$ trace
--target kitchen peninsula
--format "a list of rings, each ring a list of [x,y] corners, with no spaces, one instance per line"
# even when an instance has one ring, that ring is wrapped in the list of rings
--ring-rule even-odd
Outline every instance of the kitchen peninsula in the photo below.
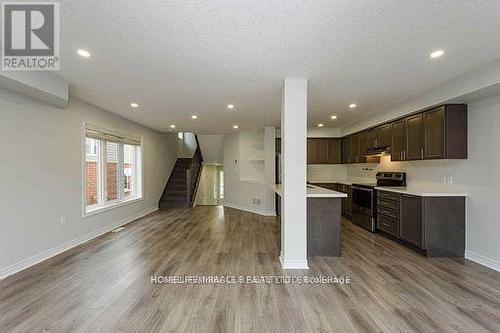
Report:
[[[342,199],[348,196],[344,193],[335,191],[312,185],[307,184],[307,253],[308,257],[326,256],[329,257],[337,257],[341,255],[342,210]],[[275,192],[281,197],[282,195],[282,185],[276,184],[274,187]]]

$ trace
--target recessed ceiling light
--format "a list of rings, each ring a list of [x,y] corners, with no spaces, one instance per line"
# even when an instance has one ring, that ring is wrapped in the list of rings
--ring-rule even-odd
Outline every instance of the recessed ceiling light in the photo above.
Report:
[[[176,127],[176,125],[172,124],[169,126],[171,129],[175,129]]]
[[[330,117],[332,120],[336,120],[337,119],[337,115],[333,115]]]
[[[85,58],[89,58],[91,55],[89,51],[82,49],[78,49],[77,51],[78,55],[79,55]]]
[[[352,109],[357,107],[358,106],[354,103],[353,103],[349,105],[349,109],[350,107]]]
[[[237,129],[240,127],[237,125],[233,125],[233,127],[232,125],[233,129]]]
[[[444,54],[444,50],[437,50],[433,52],[430,55],[431,58],[438,58],[440,57]]]
[[[234,107],[234,105],[232,104],[228,104],[227,107],[229,109],[233,109]]]
[[[191,119],[195,120],[199,118],[198,117],[197,115],[193,115],[192,114]]]
[[[140,106],[138,104],[133,102],[134,103],[132,103],[129,105],[133,108],[137,108]]]
[[[325,126],[323,125],[325,124],[320,123],[316,126],[321,127]]]

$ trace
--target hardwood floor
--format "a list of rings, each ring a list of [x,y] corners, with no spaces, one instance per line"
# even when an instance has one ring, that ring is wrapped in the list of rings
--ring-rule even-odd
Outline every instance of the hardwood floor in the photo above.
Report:
[[[292,274],[315,275],[350,275],[352,283],[348,285],[206,284],[150,284],[151,275],[284,275],[278,260],[279,223],[277,219],[220,207],[196,207],[192,209],[179,208],[158,212],[130,224],[121,232],[108,234],[0,282],[0,332],[54,331],[59,332],[165,331],[180,332],[212,331],[231,332],[274,332],[419,331],[500,332],[500,274],[468,261],[445,259],[428,259],[376,234],[372,234],[344,220],[342,258],[315,258],[310,260],[310,271]]]

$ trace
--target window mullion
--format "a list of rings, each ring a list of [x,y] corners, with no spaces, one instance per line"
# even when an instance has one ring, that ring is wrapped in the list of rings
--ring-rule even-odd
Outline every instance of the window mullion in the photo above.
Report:
[[[99,204],[102,205],[106,202],[105,197],[107,195],[106,190],[107,186],[106,182],[107,182],[106,172],[107,154],[107,150],[106,141],[102,140],[101,141],[100,148],[99,175],[100,182],[99,193]]]
[[[118,198],[119,200],[123,200],[124,196],[124,165],[124,147],[122,143],[118,144],[118,154],[117,158],[118,164],[117,171],[118,175],[117,179],[118,183],[117,185],[118,193]]]

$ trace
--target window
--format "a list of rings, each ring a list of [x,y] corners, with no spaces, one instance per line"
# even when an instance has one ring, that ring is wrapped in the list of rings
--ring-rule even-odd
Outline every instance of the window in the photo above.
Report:
[[[142,198],[141,179],[142,181],[141,169],[141,143],[140,139],[131,137],[112,131],[103,129],[93,125],[86,125],[85,150],[85,162],[84,185],[85,197],[84,202],[85,210],[85,214],[108,209],[132,201]]]

